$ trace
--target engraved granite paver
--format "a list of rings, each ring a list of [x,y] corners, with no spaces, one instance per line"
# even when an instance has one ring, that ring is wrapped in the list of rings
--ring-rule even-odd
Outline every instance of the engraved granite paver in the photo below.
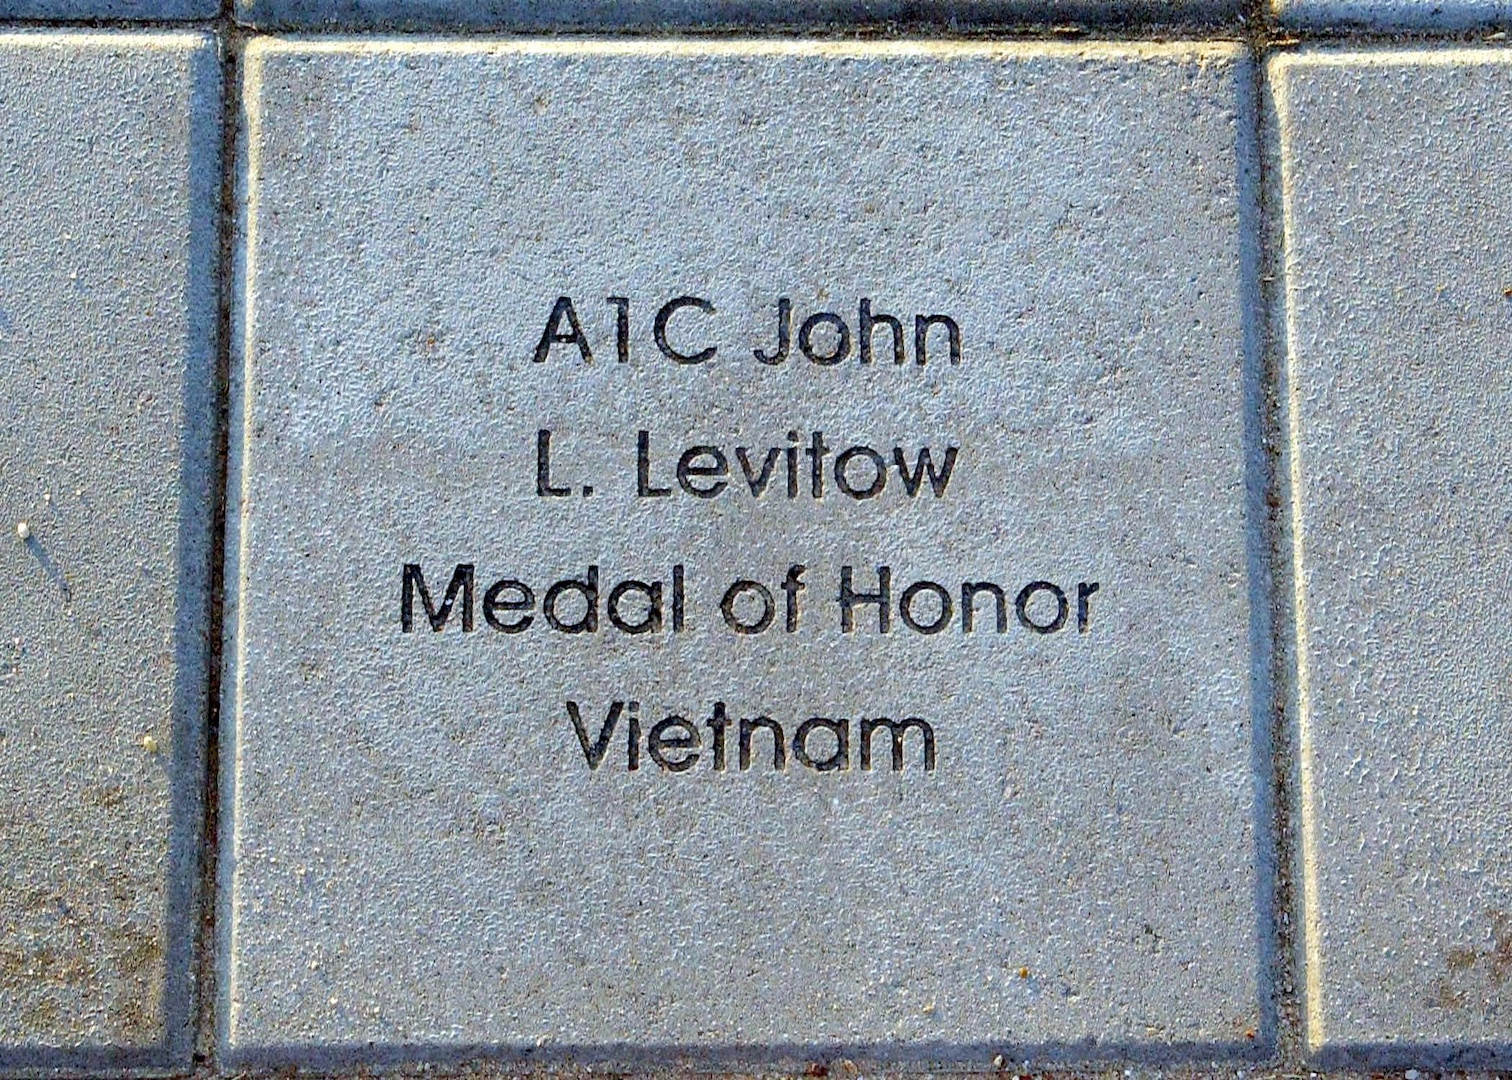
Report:
[[[580,1061],[739,1062],[844,1055],[860,1059],[1237,1058],[1269,1045],[1264,852],[1252,725],[1267,715],[1254,516],[1254,373],[1245,314],[1252,73],[1240,47],[611,42],[260,42],[247,51],[244,300],[233,434],[221,859],[221,1036],[228,1063],[332,1063],[488,1053]]]
[[[207,580],[209,547],[220,79],[213,40],[200,34],[0,34],[0,528],[0,573],[7,590],[0,612],[0,1070],[100,1070],[185,1063],[192,1034],[192,897],[199,841],[206,684]]]
[[[1512,735],[1509,637],[1500,627],[1512,566],[1508,411],[1512,401],[1506,343],[1512,324],[1512,174],[1505,131],[1494,123],[1512,104],[1512,52],[1453,50],[1311,53],[1274,63],[1282,137],[1302,769],[1302,887],[1309,1043],[1329,1060],[1348,1057],[1409,1063],[1505,1060],[1512,1029],[1512,873],[1506,855],[1512,836]]]

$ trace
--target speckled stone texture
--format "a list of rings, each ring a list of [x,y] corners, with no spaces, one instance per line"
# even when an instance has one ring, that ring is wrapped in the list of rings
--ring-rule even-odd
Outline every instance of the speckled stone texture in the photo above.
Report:
[[[1512,867],[1506,855],[1512,839],[1512,729],[1511,640],[1503,629],[1512,556],[1508,487],[1512,474],[1507,341],[1512,325],[1512,167],[1502,118],[1512,106],[1512,51],[1459,50],[1307,53],[1273,63],[1282,138],[1290,403],[1301,705],[1303,888],[1309,1041],[1329,1061],[1505,1063],[1512,1036]]]
[[[246,54],[245,260],[233,431],[222,793],[221,1036],[227,1063],[332,1065],[490,1053],[535,1060],[728,1064],[841,1054],[860,1060],[1243,1059],[1270,1044],[1265,804],[1266,595],[1255,534],[1257,377],[1244,303],[1252,260],[1252,72],[1240,47],[875,44],[258,40]],[[475,567],[472,630],[462,628],[462,592],[439,633],[411,588],[411,632],[403,620],[404,565],[418,564],[437,604],[459,563]],[[597,631],[554,631],[542,612],[550,583],[585,575],[600,573]],[[662,583],[663,625],[643,635],[615,629],[607,613],[613,586],[630,578]],[[831,470],[849,446],[876,447],[889,479],[873,499],[843,495]],[[741,636],[721,616],[721,594],[746,578],[775,597],[768,629]],[[863,768],[863,719],[927,720],[937,743],[933,770],[916,726],[894,772],[884,732]],[[939,582],[956,610],[933,634],[909,628],[898,608],[917,581]],[[909,495],[893,461],[956,450],[945,492]],[[784,729],[783,769],[763,727],[742,770],[733,725],[718,756],[717,702],[733,724],[766,716]],[[842,632],[840,590],[875,591],[882,564],[892,573],[889,633],[869,606]],[[958,590],[980,580],[1006,590],[1002,631],[987,597],[965,631]],[[859,357],[862,303],[903,323],[901,365],[885,328]],[[654,726],[672,714],[696,724],[699,749],[654,747]],[[918,364],[917,317],[940,315],[960,328],[960,363],[951,364],[945,323],[927,324],[928,362]],[[701,299],[666,316],[667,347],[701,363],[675,363],[655,343],[657,309],[676,297]],[[676,481],[677,454],[692,445],[723,447],[726,489],[707,451]],[[788,631],[783,580],[804,566],[796,625]],[[783,297],[793,316],[786,361],[772,358]],[[914,622],[937,622],[939,594],[913,591]],[[817,499],[809,456],[818,430],[830,446]],[[735,621],[760,623],[759,593],[731,601]],[[877,468],[858,451],[847,482],[868,489]],[[622,707],[595,770],[588,763],[616,700]],[[623,362],[610,296],[629,302]],[[620,621],[645,622],[646,597],[632,593]],[[550,473],[538,475],[540,430],[552,432]],[[589,363],[559,305],[571,296]],[[670,591],[684,566],[682,631]],[[580,595],[556,611],[563,625],[582,614]]]
[[[1509,15],[1508,0],[1272,0],[1273,12],[1283,27],[1299,29],[1340,30],[1362,29],[1380,31],[1405,30],[1461,30],[1507,24]]]
[[[188,1059],[193,1009],[190,957],[203,769],[213,420],[220,84],[215,43],[201,34],[0,34],[0,552],[6,594],[0,617],[0,1070],[95,1070],[180,1065]]]
[[[114,20],[169,20],[173,21],[208,20],[217,15],[219,8],[218,0],[0,0],[0,19],[53,20],[57,21]]]
[[[1243,8],[1237,0],[237,0],[235,11],[238,21],[264,30],[341,28],[405,30],[506,29],[685,29],[691,27],[777,27],[921,25],[941,29],[1007,24],[1079,22],[1090,26],[1147,23],[1155,26],[1236,24]]]

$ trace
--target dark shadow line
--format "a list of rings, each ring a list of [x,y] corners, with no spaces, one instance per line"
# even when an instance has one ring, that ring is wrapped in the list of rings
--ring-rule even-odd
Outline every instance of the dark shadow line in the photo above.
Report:
[[[1314,1069],[1404,1069],[1408,1068],[1452,1070],[1512,1069],[1512,1042],[1453,1043],[1434,1041],[1395,1043],[1351,1043],[1326,1046],[1314,1054],[1310,1064]]]
[[[133,1048],[115,1047],[0,1047],[0,1075],[60,1074],[64,1076],[98,1076],[127,1072],[150,1072],[161,1073],[168,1064],[164,1043]]]
[[[189,243],[186,284],[187,346],[182,375],[179,471],[178,576],[175,597],[171,829],[166,927],[163,1056],[170,1067],[188,1066],[198,1033],[197,958],[200,918],[206,899],[201,888],[201,859],[206,844],[203,823],[213,633],[213,568],[215,447],[220,427],[217,361],[220,242],[221,68],[218,41],[193,55],[190,79],[191,120],[189,146]]]
[[[520,1067],[589,1065],[640,1069],[723,1070],[737,1067],[779,1069],[841,1059],[859,1063],[924,1068],[942,1066],[988,1071],[997,1057],[1012,1063],[1031,1061],[1035,1067],[1119,1063],[1163,1065],[1260,1062],[1269,1057],[1269,1048],[1247,1039],[1243,1043],[1195,1041],[1167,1043],[1102,1042],[1092,1039],[1034,1044],[921,1042],[917,1043],[714,1044],[703,1046],[682,1044],[648,1045],[619,1042],[563,1045],[473,1044],[450,1046],[368,1043],[322,1046],[245,1047],[228,1054],[223,1066],[258,1069],[292,1067],[321,1073],[366,1066],[499,1064]]]
[[[1147,36],[1162,32],[1205,34],[1242,31],[1248,0],[1138,0],[1112,4],[1104,0],[738,0],[649,0],[592,4],[544,3],[539,0],[467,0],[438,4],[431,0],[387,0],[379,5],[358,0],[233,0],[233,18],[244,28],[267,32],[522,33],[666,33],[807,34],[864,30],[889,32],[899,29],[934,35],[968,32],[1008,32],[1074,26],[1089,31],[1130,31]]]
[[[211,496],[210,589],[205,758],[201,814],[201,857],[197,870],[201,896],[194,971],[197,982],[193,1061],[197,1067],[214,1060],[220,1002],[218,973],[219,955],[217,941],[221,763],[221,711],[225,612],[230,371],[237,284],[234,268],[236,259],[237,141],[240,134],[240,40],[232,19],[233,0],[223,0],[218,48],[217,209],[215,364],[214,376],[215,414]]]
[[[1275,595],[1269,505],[1274,472],[1267,446],[1267,370],[1262,297],[1263,219],[1261,201],[1260,93],[1261,61],[1252,53],[1236,71],[1236,188],[1238,207],[1238,262],[1242,360],[1242,432],[1245,500],[1244,511],[1249,613],[1248,644],[1250,659],[1250,731],[1255,863],[1254,900],[1257,922],[1257,984],[1260,994],[1259,1042],[1276,1045],[1279,1021],[1277,995],[1281,967],[1276,906],[1279,875],[1279,839],[1273,826],[1279,793],[1274,790],[1275,706],[1273,599]]]

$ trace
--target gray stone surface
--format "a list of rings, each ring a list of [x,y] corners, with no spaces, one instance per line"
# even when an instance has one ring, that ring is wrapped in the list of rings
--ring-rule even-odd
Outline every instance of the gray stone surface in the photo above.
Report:
[[[1274,69],[1283,142],[1291,412],[1301,674],[1302,823],[1309,1042],[1329,1059],[1347,1056],[1402,1062],[1505,1060],[1512,1031],[1512,871],[1506,855],[1512,839],[1512,726],[1507,675],[1512,649],[1502,625],[1511,557],[1507,419],[1512,390],[1505,361],[1512,297],[1512,170],[1507,132],[1488,121],[1512,108],[1512,52],[1446,49],[1420,52],[1315,53],[1276,61]]]
[[[158,1067],[187,1060],[193,1005],[190,964],[206,695],[207,572],[209,548],[220,82],[213,40],[200,34],[0,34],[0,577],[7,585],[0,617],[0,1069]]]
[[[28,19],[70,21],[97,19],[124,20],[199,20],[213,18],[219,11],[219,0],[0,0],[0,19]]]
[[[1240,1058],[1269,1044],[1265,904],[1252,724],[1267,714],[1251,504],[1256,469],[1244,420],[1255,399],[1245,314],[1252,74],[1239,47],[738,43],[283,42],[263,39],[248,48],[245,298],[233,460],[221,853],[222,1045],[231,1064],[503,1055],[720,1064],[832,1054],[891,1059]],[[849,769],[772,768],[767,731],[742,771],[733,729],[720,772],[709,726],[716,701],[734,718],[774,717],[790,744],[809,717],[847,718]],[[784,459],[791,429],[802,445],[878,446],[893,476],[875,499],[813,493],[803,453],[789,498]],[[984,598],[973,630],[910,631],[897,605],[918,580],[1000,582],[1008,598],[1003,632]],[[608,624],[610,586],[633,577],[670,583],[685,566],[685,628],[631,636]],[[412,596],[412,632],[402,629],[404,565],[418,564],[437,602],[458,563],[476,567],[472,631],[456,606],[439,634]],[[597,633],[553,631],[540,611],[549,584],[600,571]],[[933,771],[916,728],[895,774],[883,736],[870,770],[861,768],[862,719],[923,717],[937,738]],[[711,499],[686,495],[670,472],[682,446],[722,445],[733,482]],[[724,588],[743,577],[766,583],[778,609],[766,632],[736,635],[720,615]],[[832,367],[798,357],[800,323],[816,310],[842,313],[852,351]],[[1059,632],[1031,633],[1014,614],[1014,595],[1037,579],[1065,588],[1069,612]],[[700,756],[682,773],[658,768],[646,740],[669,713],[698,724]],[[626,705],[595,772],[569,718],[575,701],[592,748],[614,700],[641,702],[640,769],[628,769]],[[517,635],[491,629],[481,606],[498,578],[534,587],[534,623]],[[890,633],[870,607],[840,632],[841,567],[865,590],[885,563],[893,575]],[[945,494],[907,496],[891,457],[959,449]],[[907,321],[902,366],[879,329],[871,365],[858,362],[860,298]],[[705,297],[715,310],[677,309],[666,325],[670,348],[720,350],[703,364],[674,364],[654,344],[655,311],[676,296]],[[562,342],[532,360],[558,296],[571,296],[593,358]],[[929,329],[927,364],[916,363],[915,315],[948,315],[961,327],[961,362],[949,364],[944,324]],[[781,297],[794,311],[790,359],[769,367],[752,350],[774,350]],[[791,565],[807,566],[796,629],[788,633],[781,584]],[[637,431],[649,432],[648,483],[673,495],[637,496]],[[551,496],[538,496],[538,430],[552,434]],[[617,360],[613,296],[629,298],[628,360]],[[770,446],[775,478],[757,499],[732,447],[760,474]],[[1041,587],[1024,614],[1051,627],[1057,606]],[[837,348],[832,320],[807,342],[821,356]],[[1099,584],[1078,633],[1078,582]],[[875,473],[852,454],[848,482],[864,489]],[[938,601],[913,595],[915,622],[933,622]],[[835,746],[823,732],[805,747],[822,764]],[[749,593],[731,612],[757,621]]]
[[[236,17],[245,24],[271,30],[334,27],[408,29],[505,28],[518,29],[724,26],[738,28],[753,26],[919,24],[947,27],[1043,21],[1101,24],[1145,20],[1155,25],[1235,21],[1243,8],[1239,0],[236,0]]]
[[[1466,29],[1507,23],[1508,7],[1506,0],[1273,0],[1273,9],[1282,26],[1303,29],[1339,29],[1360,28],[1386,31],[1391,30]]]

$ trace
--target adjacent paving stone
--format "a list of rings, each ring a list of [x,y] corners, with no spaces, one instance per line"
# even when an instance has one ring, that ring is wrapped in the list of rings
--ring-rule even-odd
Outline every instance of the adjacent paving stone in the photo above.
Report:
[[[1504,794],[1512,784],[1512,644],[1500,627],[1511,564],[1507,417],[1512,399],[1506,344],[1512,325],[1512,179],[1507,132],[1490,121],[1512,107],[1512,51],[1449,50],[1429,52],[1314,53],[1274,63],[1284,152],[1285,228],[1301,679],[1305,928],[1310,1042],[1327,1056],[1404,1062],[1501,1060],[1512,1040],[1512,865],[1512,811]]]
[[[206,696],[207,573],[209,548],[220,82],[214,40],[200,34],[0,34],[0,455],[0,574],[7,591],[0,613],[0,1042],[0,1069],[89,1071],[187,1062],[193,1011],[191,956]]]
[[[1282,25],[1300,28],[1360,28],[1382,30],[1405,29],[1463,29],[1507,23],[1509,11],[1506,0],[1273,0],[1273,9]]]
[[[73,21],[91,19],[147,20],[176,20],[209,19],[219,12],[218,0],[0,0],[0,19],[46,19]]]
[[[1221,1059],[1265,1051],[1268,929],[1252,725],[1265,723],[1263,599],[1245,418],[1258,396],[1245,326],[1252,75],[1238,47],[405,42],[261,42],[248,49],[244,355],[236,435],[223,810],[222,1034],[230,1063],[322,1063],[473,1055],[723,1064],[839,1056],[987,1063],[1009,1058]],[[866,604],[842,631],[841,591],[874,592],[890,573],[888,632]],[[962,582],[997,583],[1003,615],[985,588],[969,633],[961,624]],[[894,770],[890,736],[861,726],[880,717],[913,724]],[[597,574],[596,627],[582,624],[588,575]]]
[[[408,29],[505,28],[519,29],[725,26],[734,27],[828,24],[926,23],[952,27],[1031,21],[1078,22],[1092,25],[1133,20],[1156,24],[1215,23],[1235,20],[1244,8],[1237,0],[820,0],[237,0],[236,15],[242,23],[268,30],[331,27]]]

